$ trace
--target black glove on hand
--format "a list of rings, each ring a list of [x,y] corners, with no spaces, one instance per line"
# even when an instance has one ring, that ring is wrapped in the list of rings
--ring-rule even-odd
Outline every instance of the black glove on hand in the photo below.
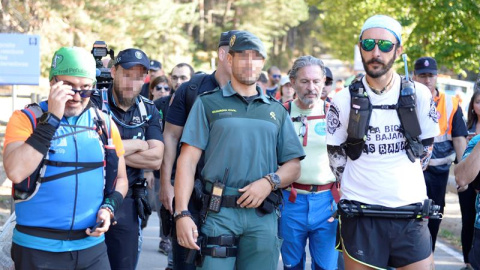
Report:
[[[147,195],[147,184],[146,180],[142,178],[143,179],[138,179],[134,185],[133,184],[132,191],[133,191],[132,196],[135,202],[137,209],[138,214],[139,216],[142,220],[146,220],[149,215],[151,215],[152,211],[151,207],[148,202]]]

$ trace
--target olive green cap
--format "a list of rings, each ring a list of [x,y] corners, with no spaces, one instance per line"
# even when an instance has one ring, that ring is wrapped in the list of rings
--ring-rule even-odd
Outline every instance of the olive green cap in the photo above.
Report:
[[[261,40],[257,37],[251,33],[247,31],[238,31],[231,36],[229,44],[231,51],[238,52],[249,50],[254,50],[261,54],[265,60],[267,56],[265,48]]]

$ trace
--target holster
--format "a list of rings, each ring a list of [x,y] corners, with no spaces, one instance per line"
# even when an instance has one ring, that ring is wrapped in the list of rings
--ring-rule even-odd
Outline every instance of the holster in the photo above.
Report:
[[[131,186],[132,192],[132,196],[135,202],[138,214],[141,219],[145,221],[150,214],[151,216],[152,210],[150,204],[148,203],[147,194],[147,183],[145,178],[139,178],[139,180],[138,178],[132,187]]]
[[[256,214],[261,217],[267,214],[271,213],[283,203],[283,194],[280,189],[275,191],[272,191],[262,203],[259,207],[256,208]]]
[[[162,204],[160,211],[160,215],[162,227],[162,231],[165,236],[171,236],[174,224],[173,217],[173,216]]]

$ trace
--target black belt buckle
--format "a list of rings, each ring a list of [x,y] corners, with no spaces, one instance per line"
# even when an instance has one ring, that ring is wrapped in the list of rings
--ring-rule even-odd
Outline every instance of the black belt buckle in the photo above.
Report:
[[[235,242],[235,237],[232,235],[220,235],[219,237],[219,241],[218,245],[221,246],[234,246]]]
[[[226,258],[227,256],[227,248],[223,246],[218,246],[220,247],[213,247],[212,250],[212,257],[221,258]]]
[[[310,192],[317,192],[318,190],[318,185],[311,185]]]

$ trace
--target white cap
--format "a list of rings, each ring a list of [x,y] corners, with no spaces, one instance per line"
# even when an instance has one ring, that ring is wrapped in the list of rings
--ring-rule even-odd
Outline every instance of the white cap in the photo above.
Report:
[[[399,44],[402,44],[402,27],[400,23],[396,20],[391,17],[384,15],[374,15],[366,20],[361,30],[361,32],[359,38],[361,40],[363,32],[368,29],[375,28],[382,28],[387,30],[391,32],[396,38],[399,42]]]
[[[290,80],[288,76],[282,76],[281,80],[280,81],[280,86],[282,86],[288,83],[290,83]]]

